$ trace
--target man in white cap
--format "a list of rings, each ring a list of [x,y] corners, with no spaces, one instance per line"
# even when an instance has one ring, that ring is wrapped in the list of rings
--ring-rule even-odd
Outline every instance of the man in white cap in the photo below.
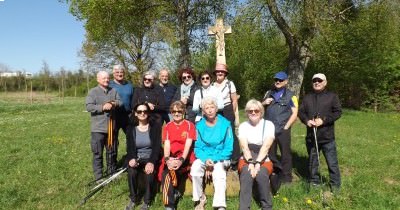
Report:
[[[323,152],[329,169],[330,183],[331,191],[334,192],[340,189],[341,184],[341,180],[337,156],[334,129],[334,124],[341,116],[342,111],[340,102],[338,96],[334,93],[326,90],[327,80],[325,74],[319,73],[312,76],[313,92],[305,95],[299,110],[299,119],[307,126],[306,145],[309,156],[309,175],[310,173],[309,181],[311,186],[317,186],[321,184],[318,170],[319,166],[319,162],[317,152],[317,148]]]
[[[282,183],[292,183],[292,164],[291,141],[291,127],[297,118],[298,108],[298,102],[297,98],[292,91],[288,90],[286,87],[288,83],[288,76],[283,70],[274,74],[274,86],[271,90],[267,91],[262,102],[265,107],[266,105],[264,119],[268,120],[273,122],[275,127],[275,140],[271,146],[269,156],[276,166],[281,165],[281,173],[280,178]],[[281,157],[280,160],[280,164],[277,158],[277,151],[279,145]]]

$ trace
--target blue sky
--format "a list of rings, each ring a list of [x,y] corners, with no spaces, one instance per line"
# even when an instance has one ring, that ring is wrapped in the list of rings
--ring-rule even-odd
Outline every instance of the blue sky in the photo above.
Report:
[[[67,70],[78,70],[80,65],[80,60],[78,53],[84,40],[84,36],[85,32],[82,23],[76,20],[76,18],[69,13],[67,4],[58,2],[58,0],[0,0],[0,64],[6,65],[13,71],[19,70],[34,73],[38,73],[43,65],[43,61],[46,61],[52,72],[59,71],[62,66]]]

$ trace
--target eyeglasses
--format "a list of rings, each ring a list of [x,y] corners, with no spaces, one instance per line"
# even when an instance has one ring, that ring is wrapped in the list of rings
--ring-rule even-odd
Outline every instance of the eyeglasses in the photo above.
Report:
[[[171,113],[174,114],[183,114],[183,110],[172,110]]]
[[[145,78],[142,80],[152,82],[154,80],[150,78]]]
[[[284,80],[276,78],[273,80],[276,82],[280,82],[280,83],[284,81]]]
[[[210,77],[206,76],[208,77],[202,77],[201,79],[202,81],[206,80],[210,80]]]
[[[193,77],[190,75],[186,76],[182,76],[182,80],[192,79],[191,78]]]
[[[135,112],[138,114],[148,114],[148,110],[136,110]]]
[[[246,110],[246,113],[251,114],[255,113],[256,114],[260,113],[260,110],[256,109],[251,109],[253,110]]]
[[[324,81],[322,79],[316,78],[311,81],[314,83],[318,83],[316,82],[321,83]]]

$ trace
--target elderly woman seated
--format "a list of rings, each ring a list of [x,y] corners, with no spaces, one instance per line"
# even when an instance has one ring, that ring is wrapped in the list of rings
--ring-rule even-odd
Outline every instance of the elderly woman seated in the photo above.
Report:
[[[195,203],[195,210],[204,209],[204,205],[206,200],[203,190],[203,179],[204,177],[209,180],[212,176],[212,180],[214,187],[214,197],[212,206],[217,209],[222,210],[226,208],[226,171],[229,166],[233,148],[233,135],[230,121],[220,115],[217,115],[218,108],[216,99],[213,97],[205,97],[202,101],[201,106],[203,113],[203,118],[196,124],[197,136],[194,148],[194,152],[197,159],[193,163],[190,173],[192,177],[193,187],[193,200]]]
[[[263,119],[264,109],[260,101],[252,99],[247,102],[245,109],[248,120],[240,124],[238,132],[239,141],[242,149],[243,155],[239,161],[240,191],[240,202],[239,209],[242,210],[246,209],[246,210],[250,209],[252,192],[253,189],[257,189],[259,191],[255,194],[259,196],[258,200],[263,210],[272,209],[272,198],[269,181],[269,176],[272,172],[272,163],[268,158],[268,152],[270,147],[274,140],[274,126],[272,122]],[[253,183],[256,184],[257,188],[253,188]]]

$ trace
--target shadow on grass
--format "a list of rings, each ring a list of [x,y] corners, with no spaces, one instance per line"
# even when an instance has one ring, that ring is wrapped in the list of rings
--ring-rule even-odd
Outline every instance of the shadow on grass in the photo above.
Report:
[[[299,179],[306,181],[307,180],[309,176],[308,165],[308,157],[299,155],[297,152],[293,152],[292,155],[293,167],[295,170],[296,175],[300,178]]]

